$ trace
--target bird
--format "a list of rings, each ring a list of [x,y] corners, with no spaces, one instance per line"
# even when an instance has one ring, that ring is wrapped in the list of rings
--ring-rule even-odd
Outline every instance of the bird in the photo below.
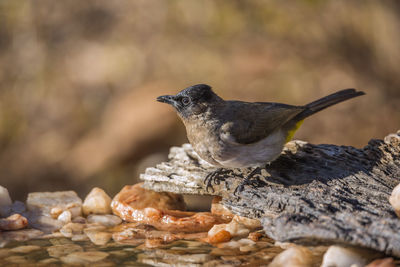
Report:
[[[236,100],[225,100],[216,94],[208,84],[198,84],[186,88],[175,95],[165,95],[157,97],[157,101],[173,106],[185,126],[188,139],[196,153],[205,161],[219,169],[206,177],[207,191],[213,181],[218,180],[217,172],[224,169],[228,170],[248,168],[255,168],[236,189],[235,192],[242,191],[244,186],[256,172],[279,157],[286,143],[292,139],[294,134],[306,118],[326,108],[352,98],[364,95],[364,92],[353,89],[345,89],[341,90],[302,106],[270,102],[248,102]]]

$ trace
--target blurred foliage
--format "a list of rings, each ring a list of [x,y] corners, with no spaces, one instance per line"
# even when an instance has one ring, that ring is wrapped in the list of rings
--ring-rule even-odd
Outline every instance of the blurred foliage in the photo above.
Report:
[[[195,83],[209,83],[222,97],[254,101],[269,101],[302,104],[340,89],[352,87],[366,91],[367,96],[338,105],[307,120],[295,137],[315,143],[331,143],[364,146],[370,138],[380,138],[399,129],[400,122],[400,6],[399,1],[356,1],[327,0],[279,1],[257,0],[245,1],[221,0],[217,1],[175,0],[58,1],[48,0],[25,1],[21,0],[1,0],[0,6],[0,184],[9,188],[13,197],[23,199],[27,192],[36,191],[76,189],[82,196],[93,185],[102,186],[113,195],[123,184],[133,183],[144,168],[164,159],[169,147],[186,142],[184,130],[172,110],[154,101],[157,95],[175,92]]]

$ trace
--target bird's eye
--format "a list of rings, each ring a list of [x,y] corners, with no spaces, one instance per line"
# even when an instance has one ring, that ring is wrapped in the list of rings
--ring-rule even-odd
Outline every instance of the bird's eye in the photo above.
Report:
[[[182,104],[185,106],[189,105],[191,101],[189,97],[183,97],[181,100]]]

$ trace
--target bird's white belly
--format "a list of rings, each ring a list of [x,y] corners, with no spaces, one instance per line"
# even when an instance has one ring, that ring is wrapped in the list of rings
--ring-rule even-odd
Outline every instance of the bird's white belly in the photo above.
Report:
[[[266,138],[255,143],[245,145],[233,142],[230,140],[223,151],[216,160],[218,163],[224,167],[229,168],[257,167],[265,165],[265,164],[274,160],[279,156],[282,150],[285,143],[285,135],[281,131],[277,131]]]

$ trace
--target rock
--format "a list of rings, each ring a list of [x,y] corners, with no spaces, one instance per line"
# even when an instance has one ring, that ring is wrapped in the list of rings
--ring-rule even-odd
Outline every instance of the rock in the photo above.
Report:
[[[109,254],[105,252],[95,251],[90,251],[86,252],[74,252],[67,255],[68,256],[61,257],[61,259],[64,263],[69,264],[88,264],[100,261],[108,257]]]
[[[21,246],[15,247],[11,249],[10,248],[10,252],[17,253],[29,253],[33,251],[39,250],[42,248],[39,246],[31,245],[27,245],[25,246]]]
[[[57,221],[58,220],[62,222],[65,224],[71,222],[71,218],[72,216],[70,211],[68,210],[64,211],[57,217]]]
[[[208,190],[203,182],[206,176],[217,170],[200,159],[189,144],[171,148],[168,162],[164,162],[153,168],[148,168],[140,178],[145,181],[143,186],[152,190],[178,193],[218,195],[222,197],[222,204],[235,214],[249,218],[259,219],[266,234],[275,240],[286,242],[294,242],[303,244],[338,243],[374,249],[392,255],[400,256],[400,237],[398,233],[400,222],[388,200],[393,188],[400,183],[400,132],[388,136],[384,140],[372,140],[363,148],[359,149],[349,146],[315,145],[300,141],[289,142],[279,158],[268,165],[261,172],[256,172],[249,183],[236,195],[232,194],[238,185],[254,169],[224,169],[217,172],[218,183],[212,183],[213,187]]]
[[[14,214],[4,219],[0,219],[0,230],[17,230],[25,228],[28,224],[28,220],[24,217],[19,214]]]
[[[26,215],[28,219],[29,225],[34,228],[39,229],[42,231],[46,233],[50,233],[54,231],[59,230],[64,224],[65,223],[59,220],[55,219],[54,220],[51,216],[45,215],[43,215],[37,212],[28,212]]]
[[[389,201],[392,206],[398,217],[400,217],[400,184],[398,184],[393,190],[389,199]]]
[[[96,215],[92,214],[87,217],[87,221],[90,223],[98,223],[107,227],[113,227],[122,223],[122,219],[117,216],[113,215],[105,214],[107,215]]]
[[[202,232],[207,231],[215,224],[222,223],[226,221],[219,216],[206,212],[188,212],[177,210],[185,207],[182,196],[170,193],[159,193],[149,190],[143,189],[139,183],[133,186],[125,186],[114,198],[111,205],[114,213],[126,221],[131,222],[136,222],[151,225],[160,230],[179,232]]]
[[[62,245],[55,245],[47,248],[47,253],[48,251],[49,256],[57,258],[67,255],[71,253],[78,252],[82,252],[83,250],[84,249],[80,246],[75,244],[64,244]]]
[[[67,223],[67,224],[63,226],[60,230],[60,233],[64,236],[70,238],[76,235],[82,234],[85,226],[84,224],[76,223]]]
[[[88,231],[87,231],[86,230],[86,234],[90,240],[90,241],[96,245],[104,245],[109,242],[112,236],[112,234],[107,232]]]
[[[7,217],[10,213],[10,206],[12,205],[12,201],[9,194],[8,190],[5,187],[1,186],[0,187],[0,217]]]
[[[26,256],[18,255],[14,255],[16,256],[11,256],[4,258],[4,260],[9,262],[12,263],[20,265],[26,265],[30,262],[29,261]]]
[[[230,223],[226,224],[217,224],[215,225],[209,230],[208,235],[209,238],[214,238],[216,237],[212,237],[217,234],[221,231],[225,231],[229,232],[231,237],[247,237],[250,231],[245,225],[233,219]]]
[[[74,191],[63,191],[59,192],[40,192],[30,193],[27,199],[28,219],[31,226],[46,232],[51,232],[59,229],[66,223],[70,221],[68,211],[72,217],[71,218],[82,215],[82,202],[81,200]],[[61,220],[52,219],[56,216],[58,217],[62,214]],[[61,209],[62,213],[59,213]]]
[[[95,214],[110,214],[112,213],[111,206],[111,199],[103,189],[96,187],[91,190],[91,191],[86,197],[83,203],[82,209],[84,215]]]
[[[35,229],[22,229],[24,230],[10,231],[3,232],[2,231],[1,236],[3,239],[11,241],[11,240],[16,241],[25,241],[39,237],[43,235],[43,232]]]
[[[295,267],[306,267],[313,266],[313,260],[312,253],[308,248],[304,247],[296,246],[297,247],[292,247],[278,254],[268,266],[269,267],[284,267],[288,266]],[[350,265],[346,266],[350,267]]]
[[[326,252],[323,257],[323,261],[321,267],[346,267],[350,266],[357,267],[364,267],[368,261],[368,258],[374,257],[370,253],[370,251],[365,251],[358,249],[352,248],[348,248],[337,246],[330,246]]]
[[[70,210],[72,217],[80,216],[82,213],[82,201],[77,195],[74,191],[61,191],[59,192],[37,192],[28,194],[27,203],[27,207],[29,211],[34,212],[38,212],[43,215],[51,216],[51,210],[54,208],[58,208],[63,211]]]

